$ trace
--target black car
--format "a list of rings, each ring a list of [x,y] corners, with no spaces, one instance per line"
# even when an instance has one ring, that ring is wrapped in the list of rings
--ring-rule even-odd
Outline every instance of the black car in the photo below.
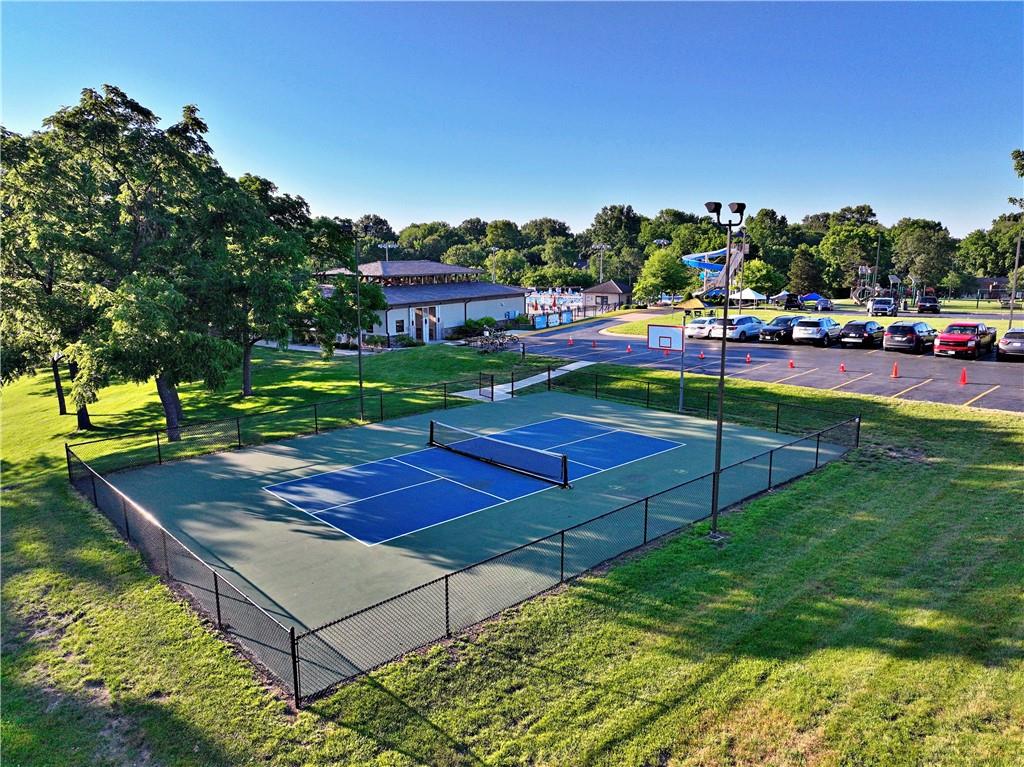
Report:
[[[873,347],[882,345],[886,329],[879,323],[872,320],[853,320],[846,323],[840,332],[839,343],[842,348],[853,347]]]
[[[782,308],[787,311],[796,310],[803,310],[804,308],[803,303],[798,295],[794,294],[788,294],[785,298],[783,307]]]
[[[761,342],[786,343],[792,343],[792,338],[793,326],[802,319],[800,316],[781,315],[774,318],[766,325],[761,329],[759,337]]]
[[[923,322],[900,321],[890,325],[885,331],[883,339],[883,349],[887,351],[894,350],[898,351],[902,350],[923,353],[927,347],[934,348],[935,341],[938,333],[936,329]]]
[[[917,303],[917,312],[920,313],[930,312],[938,314],[941,309],[940,303],[936,297],[932,296],[922,296]]]

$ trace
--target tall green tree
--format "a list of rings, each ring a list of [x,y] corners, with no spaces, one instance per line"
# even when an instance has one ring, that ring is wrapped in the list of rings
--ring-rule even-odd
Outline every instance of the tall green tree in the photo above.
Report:
[[[483,268],[486,262],[487,254],[481,246],[474,244],[461,244],[450,247],[441,258],[442,262],[448,264],[472,268]]]
[[[873,267],[879,245],[880,230],[874,226],[852,223],[841,223],[832,226],[820,243],[819,251],[824,267],[823,279],[826,287],[831,291],[841,291],[853,287],[858,281],[858,268],[862,266]],[[882,235],[882,247],[886,247],[887,239]]]
[[[587,231],[587,235],[592,243],[602,243],[610,246],[613,251],[618,252],[625,248],[633,248],[640,249],[639,236],[643,218],[633,210],[632,206],[616,204],[603,207],[595,216],[592,224]]]
[[[571,239],[572,233],[568,224],[563,221],[548,217],[544,217],[528,221],[521,226],[521,233],[524,245],[528,247],[545,245],[550,240],[557,237],[566,240]]]
[[[780,291],[786,283],[786,277],[766,261],[759,259],[748,259],[744,264],[736,282],[745,288],[749,288],[767,296],[773,295]]]
[[[486,267],[489,273],[497,283],[520,285],[529,265],[527,259],[519,251],[512,249],[494,251],[487,258]]]
[[[648,302],[657,301],[663,293],[673,295],[691,291],[696,288],[696,280],[693,270],[688,270],[670,249],[663,248],[654,251],[647,259],[637,280],[633,292],[638,300]]]
[[[794,252],[790,239],[789,225],[786,217],[769,208],[764,208],[748,219],[746,225],[756,256],[778,271],[784,273],[788,268]]]
[[[788,272],[787,289],[790,293],[801,295],[821,290],[823,286],[821,270],[821,265],[812,248],[806,245],[799,245],[796,249]]]
[[[904,218],[897,222],[892,231],[894,242],[894,265],[901,274],[914,277],[920,284],[935,286],[939,284],[949,271],[955,267],[954,255],[956,250],[956,244],[946,228],[938,221]]]
[[[495,247],[501,250],[512,250],[519,247],[521,238],[518,226],[511,220],[494,220],[487,224],[485,242],[487,247]]]
[[[567,237],[556,236],[549,239],[545,242],[541,252],[541,260],[546,266],[565,267],[572,267],[578,258],[578,254],[571,239]]]

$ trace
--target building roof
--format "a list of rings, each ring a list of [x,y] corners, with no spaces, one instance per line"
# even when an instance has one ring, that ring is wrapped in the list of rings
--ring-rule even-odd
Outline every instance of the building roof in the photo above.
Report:
[[[425,260],[407,260],[405,261],[377,261],[361,264],[359,270],[361,275],[369,277],[417,277],[459,275],[474,275],[484,273],[481,269],[471,268]],[[350,270],[343,268],[336,268],[325,271],[325,275],[346,274],[351,274]]]
[[[452,302],[523,297],[528,293],[526,289],[485,282],[459,282],[416,285],[384,286],[382,289],[389,308],[396,308],[406,306],[416,306]],[[330,296],[334,287],[324,284],[321,288],[326,296]]]
[[[583,290],[583,293],[594,294],[628,294],[631,292],[630,288],[615,280],[610,280],[598,285]]]

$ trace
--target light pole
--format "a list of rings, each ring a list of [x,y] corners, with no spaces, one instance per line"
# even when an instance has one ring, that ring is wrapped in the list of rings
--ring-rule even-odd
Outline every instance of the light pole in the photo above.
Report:
[[[384,250],[385,256],[385,261],[389,261],[389,254],[391,250],[398,247],[398,243],[391,241],[379,243],[378,242],[377,247]]]
[[[501,249],[495,246],[491,246],[486,249],[490,256],[489,262],[490,260],[491,279],[492,283],[496,283],[496,265],[494,259],[494,254],[498,252]]]
[[[685,343],[686,321],[686,310],[683,308],[682,333],[680,355],[678,411],[681,415],[684,411],[685,391],[685,381],[684,377],[685,367]],[[663,238],[659,238],[651,241],[660,248],[664,248],[671,244],[670,240]],[[672,291],[670,298],[674,307],[674,300],[675,298],[674,289],[670,288]]]
[[[729,210],[738,216],[736,222],[729,218],[726,222],[721,221],[722,204],[718,202],[708,202],[704,204],[709,214],[714,214],[718,225],[727,229],[727,243],[725,264],[724,286],[726,298],[723,314],[722,337],[720,355],[720,373],[718,383],[718,394],[715,457],[715,466],[713,478],[711,518],[712,529],[709,535],[710,540],[716,542],[725,538],[718,530],[718,523],[724,402],[727,334],[728,320],[732,234],[733,228],[739,226],[743,221],[746,204],[741,202],[729,203]]]
[[[360,283],[361,283],[359,244],[359,237],[351,222],[346,221],[341,224],[343,234],[352,238],[354,247],[354,258],[355,266],[354,270],[357,318],[357,355],[359,400],[360,420],[365,420],[364,388],[362,346],[361,299]]]
[[[1013,275],[1011,282],[1011,288],[1009,306],[1009,327],[1013,327],[1014,311],[1016,302],[1017,282],[1020,269],[1021,247],[1021,234],[1018,234],[1016,249],[1015,263]]]
[[[599,284],[604,282],[603,276],[604,254],[611,249],[611,246],[605,243],[597,243],[592,246],[594,250],[598,251],[599,255]]]

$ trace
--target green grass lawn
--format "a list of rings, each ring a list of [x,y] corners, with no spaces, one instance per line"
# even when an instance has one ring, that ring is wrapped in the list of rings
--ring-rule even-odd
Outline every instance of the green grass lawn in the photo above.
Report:
[[[465,636],[383,667],[296,714],[188,607],[180,603],[65,482],[60,447],[75,419],[58,417],[44,376],[5,388],[3,395],[4,485],[2,543],[3,575],[2,735],[4,764],[16,765],[415,765],[1021,765],[1024,755],[1024,419],[1012,414],[732,381],[730,391],[864,413],[864,445],[851,456],[753,502],[722,520],[731,537],[723,548],[712,548],[695,529],[546,598],[536,599]],[[261,399],[243,404],[232,390],[210,395],[190,387],[183,395],[190,417],[222,415],[285,398],[303,401],[352,391],[352,363],[261,351],[254,379]],[[405,351],[367,361],[374,382],[424,383],[510,362],[447,348]],[[159,423],[151,387],[115,386],[94,409],[101,424]],[[614,372],[669,380],[673,374],[631,369]]]
[[[787,312],[777,309],[747,309],[737,310],[731,307],[730,315],[742,314],[755,316],[766,321],[778,316],[785,315],[803,314],[809,317],[831,317],[841,324],[856,319],[869,319],[866,310],[856,315],[845,313],[809,312]],[[648,324],[683,324],[684,316],[681,311],[650,319],[627,322],[610,327],[608,331],[614,334],[646,337]],[[973,319],[972,317],[960,315],[953,316],[944,314],[918,314],[914,311],[900,313],[897,318],[879,317],[873,318],[885,325],[898,320],[921,320],[941,330],[951,323]],[[980,317],[976,319],[996,328],[999,337],[1010,327],[1008,318],[993,319]],[[1020,313],[1020,321],[1015,320],[1014,325],[1020,327],[1024,322],[1024,313]]]

